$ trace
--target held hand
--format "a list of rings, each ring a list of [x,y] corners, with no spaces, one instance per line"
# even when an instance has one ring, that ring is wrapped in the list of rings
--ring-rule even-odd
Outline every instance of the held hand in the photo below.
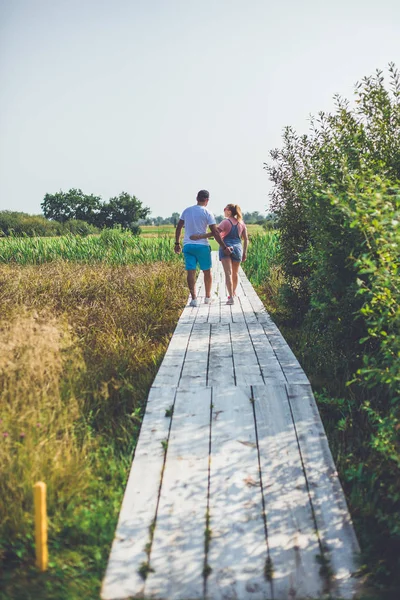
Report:
[[[232,254],[233,250],[233,248],[228,246],[226,246],[223,250],[225,255],[228,256],[230,256]]]

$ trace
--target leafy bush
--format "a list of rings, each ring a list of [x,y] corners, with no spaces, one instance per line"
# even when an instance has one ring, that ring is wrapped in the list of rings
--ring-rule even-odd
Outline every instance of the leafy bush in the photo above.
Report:
[[[400,528],[400,326],[400,74],[392,63],[389,67],[390,89],[386,89],[381,71],[357,84],[355,108],[351,108],[349,102],[337,96],[335,114],[320,113],[312,120],[310,134],[299,137],[292,128],[285,128],[282,148],[271,151],[272,163],[266,167],[274,184],[272,195],[272,208],[277,217],[280,231],[280,249],[279,260],[285,279],[280,291],[281,314],[288,315],[286,323],[298,329],[294,339],[301,362],[313,380],[326,387],[325,397],[332,397],[328,418],[340,395],[345,401],[346,409],[333,430],[327,425],[331,441],[336,448],[341,477],[344,481],[370,570],[383,581],[399,584]]]
[[[75,219],[72,219],[61,224],[57,223],[57,235],[64,235],[68,234],[86,236],[91,234],[95,234],[99,232],[98,228],[84,221]]]
[[[64,235],[69,233],[77,235],[86,235],[98,233],[98,229],[84,221],[72,219],[63,223],[55,221],[51,221],[40,215],[30,215],[22,212],[4,211],[0,211],[0,236],[29,237],[50,237]]]
[[[57,235],[58,224],[49,221],[42,216],[33,216],[22,212],[0,211],[0,235],[7,236],[15,235],[16,236],[52,236]]]

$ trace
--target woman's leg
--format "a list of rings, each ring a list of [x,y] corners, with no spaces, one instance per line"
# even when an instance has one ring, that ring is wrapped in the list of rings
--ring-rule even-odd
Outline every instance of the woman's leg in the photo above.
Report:
[[[240,261],[234,261],[232,260],[232,279],[233,297],[234,295],[235,297],[238,284],[238,273],[240,265]]]
[[[224,269],[226,286],[228,291],[228,296],[233,297],[232,273],[232,261],[230,257],[226,257],[221,259],[222,264]]]

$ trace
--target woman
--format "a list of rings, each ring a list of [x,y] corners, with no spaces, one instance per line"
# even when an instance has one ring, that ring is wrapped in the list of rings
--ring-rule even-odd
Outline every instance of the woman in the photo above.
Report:
[[[226,284],[228,295],[227,304],[234,304],[234,298],[238,283],[238,274],[240,263],[246,261],[248,242],[248,237],[246,225],[243,221],[241,209],[238,205],[231,204],[227,204],[224,210],[225,217],[218,226],[218,230],[224,243],[232,249],[231,256],[226,256],[223,251],[219,250],[219,258],[221,261],[224,269]],[[190,236],[193,239],[201,239],[207,237],[211,237],[212,233],[198,234]]]

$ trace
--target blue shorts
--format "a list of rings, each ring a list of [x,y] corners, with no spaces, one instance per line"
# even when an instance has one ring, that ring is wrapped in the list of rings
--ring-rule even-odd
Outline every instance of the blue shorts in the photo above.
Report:
[[[211,247],[207,244],[185,244],[183,247],[183,252],[185,260],[185,266],[186,270],[195,270],[198,263],[202,271],[211,269]]]

